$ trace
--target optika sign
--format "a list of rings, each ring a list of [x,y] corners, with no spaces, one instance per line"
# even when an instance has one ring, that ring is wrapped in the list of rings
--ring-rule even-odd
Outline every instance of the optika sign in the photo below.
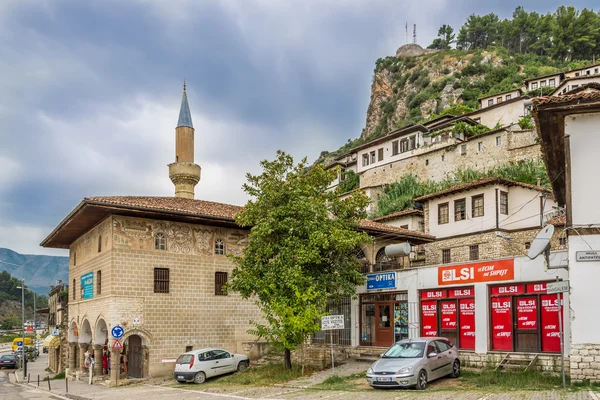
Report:
[[[470,264],[445,267],[438,268],[438,284],[443,285],[469,283],[510,280],[514,279],[514,259],[501,260]]]

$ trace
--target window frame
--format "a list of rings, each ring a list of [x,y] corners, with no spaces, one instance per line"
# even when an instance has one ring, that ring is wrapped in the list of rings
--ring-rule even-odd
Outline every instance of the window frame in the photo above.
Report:
[[[497,96],[496,103],[498,104],[502,102],[503,101],[502,96],[498,97]]]
[[[512,99],[512,95],[511,94],[507,94],[505,97],[506,102],[507,101]]]
[[[364,167],[369,165],[369,155],[368,153],[364,153],[362,156],[362,166]]]
[[[479,244],[475,244],[473,245],[469,245],[469,260],[472,261],[477,261],[480,259],[479,254],[480,256],[479,248]]]
[[[508,196],[508,192],[503,191],[499,191],[499,214],[506,215],[508,215],[509,207]],[[503,212],[503,206],[505,206],[506,207],[505,212]],[[505,201],[503,204],[503,197]]]
[[[451,259],[451,249],[442,249],[442,264],[448,264],[452,262]]]
[[[153,293],[170,293],[170,268],[154,268],[153,273],[154,271],[154,288]]]
[[[496,136],[496,147],[500,147],[502,144],[502,136]]]
[[[409,151],[409,144],[408,139],[402,139],[400,142],[400,152],[403,153]]]
[[[547,84],[546,80],[542,80],[541,82],[540,80],[540,87],[546,87],[547,85]]]
[[[483,142],[478,142],[478,152],[483,152]]]
[[[489,103],[486,105],[491,106],[494,104],[494,99],[489,99],[488,102]]]
[[[167,248],[167,240],[166,235],[162,232],[158,232],[155,234],[154,243],[154,249],[157,250],[165,251]]]
[[[384,157],[384,148],[382,147],[383,148],[379,148],[377,152],[378,162],[383,161]]]
[[[399,140],[396,140],[392,142],[392,156],[398,155],[399,153]]]
[[[538,88],[538,82],[533,82],[531,85],[531,89],[534,90]]]
[[[449,202],[444,202],[446,203],[442,203],[438,204],[438,225],[442,225],[450,223],[449,222]],[[442,212],[441,214],[442,208],[445,208],[446,212],[445,219],[445,223],[442,219]]]
[[[466,155],[467,153],[467,145],[465,144],[461,144],[460,149],[460,155]]]
[[[549,78],[548,86],[553,87],[557,86],[556,85],[556,81],[555,78],[551,78],[550,80]]]
[[[484,193],[477,195],[471,197],[472,203],[471,211],[472,217],[472,218],[476,218],[483,217],[485,213],[485,210]],[[475,202],[481,199],[481,204],[480,206],[476,206]],[[476,210],[480,210],[482,214],[476,214]]]
[[[376,163],[376,151],[374,150],[370,152],[370,163],[372,164]]]
[[[101,295],[102,291],[101,289],[102,283],[102,271],[100,270],[99,269],[96,273],[96,295]]]
[[[215,273],[215,296],[227,296],[227,292],[224,290],[224,286],[227,284],[228,280],[228,273],[226,272],[218,271],[216,272]]]
[[[458,199],[454,200],[454,222],[466,220],[467,219],[466,214],[467,216],[466,203],[466,198],[460,198],[462,199]],[[464,207],[464,209],[459,211],[456,206],[462,203]],[[462,218],[457,218],[458,212],[462,212]]]
[[[221,238],[216,238],[213,247],[214,255],[225,255],[226,251],[226,247],[225,240]]]

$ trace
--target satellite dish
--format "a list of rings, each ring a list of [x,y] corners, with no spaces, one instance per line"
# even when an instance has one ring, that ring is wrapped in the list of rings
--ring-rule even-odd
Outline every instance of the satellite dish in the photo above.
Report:
[[[541,230],[533,241],[531,245],[528,254],[529,259],[533,259],[545,251],[550,244],[550,241],[554,232],[554,225],[548,225]]]
[[[392,244],[385,247],[385,252],[386,256],[390,257],[405,256],[410,254],[412,247],[408,242],[403,243],[393,244]]]

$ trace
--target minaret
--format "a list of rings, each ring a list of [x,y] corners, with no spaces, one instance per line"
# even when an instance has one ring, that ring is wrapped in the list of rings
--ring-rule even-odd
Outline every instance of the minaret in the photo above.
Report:
[[[182,101],[177,126],[175,130],[176,134],[176,159],[174,163],[169,164],[169,176],[175,187],[175,196],[192,199],[194,198],[194,188],[200,180],[201,167],[194,163],[194,130],[186,92],[186,84],[184,80]]]

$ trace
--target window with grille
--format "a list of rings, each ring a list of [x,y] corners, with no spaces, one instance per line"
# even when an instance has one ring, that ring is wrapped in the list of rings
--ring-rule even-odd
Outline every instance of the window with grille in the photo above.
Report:
[[[169,268],[154,268],[154,293],[169,293]]]
[[[382,161],[384,157],[384,150],[385,149],[381,148],[379,149],[378,150],[378,161]]]
[[[96,274],[97,287],[96,294],[99,295],[101,294],[102,273],[99,269]]]
[[[461,200],[457,200],[454,202],[455,214],[455,221],[465,220],[466,218],[466,200],[464,199],[459,199]]]
[[[228,277],[227,272],[215,272],[215,295],[227,295],[225,288],[227,281]]]
[[[445,224],[449,222],[449,203],[446,203],[438,205],[438,224]]]
[[[475,219],[475,217],[480,217],[484,216],[484,196],[483,194],[481,195],[473,196],[472,199],[472,215]]]
[[[399,146],[398,141],[394,141],[393,143],[392,141],[392,155],[396,155],[399,154]]]
[[[215,240],[215,255],[224,255],[225,253],[225,245],[224,240],[220,239],[216,239],[218,240]]]
[[[451,263],[451,250],[449,249],[443,249],[442,252],[442,263],[446,264],[447,263]]]
[[[479,245],[470,245],[469,248],[470,261],[474,261],[479,260]]]
[[[158,250],[166,250],[166,238],[164,233],[160,232],[155,234],[155,249]]]
[[[507,215],[508,215],[508,193],[506,192],[502,192],[501,190],[500,195],[500,205],[499,210],[500,214]]]

